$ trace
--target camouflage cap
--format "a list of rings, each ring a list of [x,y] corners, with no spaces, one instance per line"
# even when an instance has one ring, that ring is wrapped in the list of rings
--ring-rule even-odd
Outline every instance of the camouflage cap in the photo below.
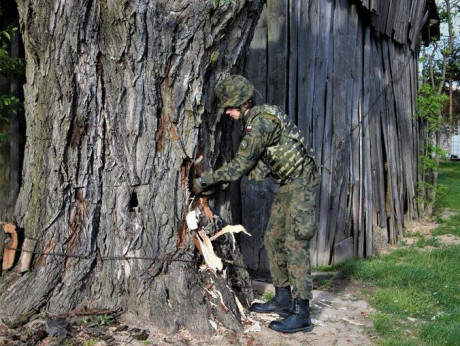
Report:
[[[245,102],[251,99],[253,95],[254,91],[254,87],[247,79],[242,76],[238,75],[233,75],[235,76],[230,76],[218,82],[215,88],[216,95],[219,100],[219,108],[234,107],[239,107]]]

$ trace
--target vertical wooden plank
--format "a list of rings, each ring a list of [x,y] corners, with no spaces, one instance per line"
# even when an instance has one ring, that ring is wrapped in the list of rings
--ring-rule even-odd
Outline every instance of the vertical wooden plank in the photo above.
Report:
[[[243,224],[250,232],[253,236],[249,237],[243,236],[244,240],[240,243],[241,251],[250,270],[258,273],[261,277],[268,275],[269,269],[268,257],[263,246],[263,239],[266,226],[268,221],[273,192],[266,183],[256,183],[250,182],[244,178],[241,183],[241,215]],[[256,90],[254,97],[257,104],[261,104],[266,102],[267,92],[267,15],[267,9],[265,5],[255,29],[254,35],[249,48],[249,53],[247,57],[245,67],[246,75],[253,84]]]
[[[394,142],[394,138],[398,138],[397,127],[394,105],[394,93],[392,85],[390,83],[391,70],[390,63],[391,58],[389,52],[388,44],[387,40],[382,40],[382,52],[385,75],[384,83],[388,86],[385,91],[385,100],[386,104],[385,111],[387,117],[385,126],[387,134],[386,142],[388,159],[389,175],[391,184],[390,188],[391,192],[392,214],[392,220],[394,223],[393,242],[396,242],[398,232],[402,227],[401,219],[399,194],[400,168],[398,163],[399,157],[398,142]]]
[[[287,98],[287,47],[288,37],[287,33],[288,25],[287,21],[288,17],[288,1],[271,0],[273,1],[267,1],[267,13],[268,33],[267,52],[268,56],[267,61],[267,103],[278,105],[285,111]]]
[[[288,50],[288,66],[287,70],[288,78],[287,104],[287,108],[286,110],[291,120],[297,123],[297,86],[298,70],[300,62],[299,61],[299,33],[300,24],[299,20],[300,12],[300,3],[303,1],[289,0],[289,31],[288,35],[289,39]]]
[[[419,36],[423,26],[428,18],[428,10],[426,7],[426,2],[422,0],[418,1],[414,0],[415,9],[414,16],[410,24],[409,34],[410,42],[410,49],[415,50]]]
[[[333,65],[330,59],[333,49],[331,36],[332,20],[334,5],[332,1],[322,2],[313,1],[309,3],[318,7],[318,13],[310,10],[309,14],[312,19],[318,18],[319,20],[316,32],[312,33],[318,37],[318,43],[315,52],[314,67],[315,73],[310,76],[314,76],[314,96],[312,102],[313,114],[316,118],[318,126],[315,137],[317,141],[314,145],[316,155],[322,157],[319,163],[330,169],[334,166],[331,159],[331,151],[333,131],[332,130],[332,83],[328,82],[332,77],[333,73]],[[331,176],[328,170],[322,168],[322,177],[320,201],[320,222],[317,237],[317,249],[316,264],[321,265],[328,264],[330,257],[330,251],[328,235],[328,221],[330,203],[329,199],[331,194]]]
[[[419,165],[418,166],[420,153],[419,142],[420,137],[419,120],[414,116],[416,111],[416,98],[418,90],[418,59],[411,62],[411,67],[410,78],[409,76],[411,95],[410,95],[412,102],[412,108],[411,112],[412,116],[412,124],[414,131],[414,136],[412,139],[413,143],[411,156],[413,159],[413,165],[412,169],[413,173],[414,197],[415,197],[412,203],[414,211],[413,219],[419,218],[419,212],[417,203],[416,198],[418,195],[417,190],[417,186],[419,179],[418,173],[420,172]]]
[[[350,25],[353,18],[352,7],[347,0],[337,0],[333,18],[333,30],[332,35],[334,44],[333,55],[333,65],[335,71],[342,71],[339,73],[334,73],[332,77],[332,112],[333,116],[332,121],[332,126],[334,135],[332,140],[333,164],[331,188],[332,192],[331,197],[331,208],[329,218],[329,232],[328,237],[330,250],[332,251],[335,244],[345,239],[344,231],[348,229],[346,211],[349,177],[350,155],[351,147],[350,143],[351,117],[351,103],[353,99],[351,92],[353,89],[353,77],[354,55],[345,53],[354,51],[355,46],[356,32],[351,32]]]
[[[364,91],[363,86],[364,72],[363,68],[364,64],[364,31],[356,6],[352,4],[350,20],[350,27],[348,36],[349,40],[348,46],[355,52],[351,62],[351,75],[353,83],[349,91],[350,109],[349,122],[350,140],[350,181],[349,186],[350,194],[349,198],[350,210],[348,233],[347,235],[355,238],[356,234],[352,233],[353,225],[354,191],[359,183],[360,168],[358,155],[360,151],[359,140],[360,129],[359,124],[359,115],[362,105],[362,97]],[[353,247],[353,253],[356,255]]]
[[[393,38],[394,23],[395,19],[398,14],[397,12],[398,6],[398,5],[402,0],[393,1],[395,0],[389,0],[385,1],[385,2],[388,6],[385,13],[381,13],[380,15],[384,17],[382,20],[384,19],[385,21],[384,31],[383,31],[389,38]]]
[[[324,39],[328,40],[329,38],[320,36],[320,26],[325,24],[320,22],[321,17],[319,13],[323,5],[315,1],[300,1],[299,14],[298,47],[297,88],[297,123],[307,137],[308,144],[315,150],[315,154],[317,155],[321,152],[314,145],[314,139],[318,137],[322,130],[323,126],[320,122],[318,129],[311,126],[312,118],[317,114],[322,117],[324,123],[324,109],[319,110],[318,114],[313,109],[313,104],[314,94],[316,90],[315,86],[315,82],[319,82],[318,88],[324,87],[323,79],[326,75],[325,70],[327,67],[327,57],[324,62],[326,65],[316,71],[315,66],[315,59],[318,53],[323,51]],[[317,156],[316,159],[321,159]]]
[[[352,83],[348,91],[347,99],[349,104],[347,107],[349,109],[347,118],[349,135],[349,163],[347,168],[349,171],[349,182],[347,187],[346,206],[345,229],[342,233],[344,238],[352,239],[343,243],[343,246],[350,246],[346,253],[356,256],[355,248],[354,244],[357,237],[355,233],[354,222],[355,209],[359,202],[355,204],[356,199],[355,195],[359,196],[356,189],[359,184],[360,167],[359,162],[360,145],[359,140],[360,129],[359,124],[359,115],[361,106],[363,91],[363,65],[364,35],[363,30],[356,5],[350,4],[351,8],[348,23],[349,27],[347,36],[348,40],[347,46],[350,51],[354,51],[354,56],[350,55],[351,60],[350,64],[351,78]]]
[[[376,12],[378,8],[378,0],[370,0],[369,4],[369,8],[371,12]]]
[[[261,104],[266,102],[267,92],[267,24],[267,9],[265,5],[254,32],[253,38],[250,44],[245,65],[245,74],[255,87],[256,91],[254,97],[256,104]]]
[[[408,39],[409,20],[410,16],[410,10],[411,0],[401,0],[400,7],[398,11],[398,17],[396,25],[397,29],[395,33],[395,39],[402,44],[406,44]]]
[[[396,160],[398,171],[401,175],[401,179],[398,181],[398,185],[400,205],[401,224],[404,225],[404,204],[407,199],[408,183],[411,173],[410,168],[411,164],[410,149],[411,144],[410,141],[412,134],[412,129],[409,123],[411,116],[407,111],[411,108],[407,103],[407,88],[403,87],[406,71],[410,57],[405,55],[404,50],[392,44],[388,45],[389,62],[392,78],[392,86],[397,97],[394,97],[394,103],[396,126],[395,131],[400,134],[399,139],[399,144],[398,156]]]
[[[377,130],[381,126],[375,124],[383,122],[382,118],[384,114],[385,105],[384,98],[385,87],[384,76],[382,69],[381,46],[381,40],[371,39],[373,52],[371,64],[371,68],[374,72],[372,77],[373,81],[371,90],[370,103],[367,117],[371,132],[369,134],[371,148],[370,149],[369,170],[363,174],[372,174],[374,169],[376,174],[373,180],[372,192],[366,190],[366,195],[365,204],[371,199],[377,205],[373,208],[372,215],[380,215],[380,220],[374,221],[372,225],[366,223],[366,238],[363,250],[367,256],[371,255],[373,251],[373,235],[369,228],[378,225],[378,229],[387,229],[386,224],[385,197],[385,181],[384,166],[386,159],[386,153],[383,147],[384,143],[380,136],[381,130]],[[366,209],[366,215],[370,217],[371,211]],[[374,143],[375,148],[371,147]]]
[[[369,110],[371,101],[371,94],[375,78],[372,66],[374,66],[373,59],[373,49],[371,39],[371,27],[366,27],[364,32],[363,63],[364,74],[363,83],[363,95],[362,108],[358,118],[360,123],[359,130],[359,137],[355,140],[359,141],[359,151],[357,151],[357,155],[359,155],[359,175],[357,183],[356,192],[354,219],[355,228],[357,233],[355,236],[355,255],[362,257],[364,254],[364,234],[363,230],[364,216],[363,207],[364,209],[364,173],[363,150],[363,146],[364,142],[363,137],[363,124],[365,120],[364,118],[370,114]]]

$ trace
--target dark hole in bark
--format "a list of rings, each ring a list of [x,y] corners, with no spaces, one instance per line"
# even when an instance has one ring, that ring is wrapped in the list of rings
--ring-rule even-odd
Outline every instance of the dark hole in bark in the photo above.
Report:
[[[169,301],[170,297],[169,293],[169,289],[166,288],[165,293],[166,297],[166,301]]]
[[[133,212],[137,209],[138,205],[137,193],[135,192],[133,192],[130,199],[129,204],[129,208],[130,212]]]

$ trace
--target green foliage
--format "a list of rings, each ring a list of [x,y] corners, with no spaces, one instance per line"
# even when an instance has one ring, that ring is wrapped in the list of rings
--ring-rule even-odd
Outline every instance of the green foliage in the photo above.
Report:
[[[418,107],[418,111],[417,116],[428,121],[428,125],[426,129],[429,132],[433,130],[441,130],[441,120],[442,120],[440,112],[444,103],[448,100],[448,96],[443,94],[438,95],[436,90],[428,84],[426,83],[421,86],[417,98]]]
[[[98,324],[100,326],[104,325],[108,325],[114,323],[115,321],[112,315],[109,315],[105,314],[103,315],[99,315],[94,319],[90,316],[88,316],[82,319],[82,321],[84,324],[88,324],[94,322]]]
[[[16,26],[0,32],[0,79],[4,81],[18,81],[23,79],[25,66],[23,59],[10,56],[9,49],[9,45],[12,36],[17,30]],[[16,115],[17,113],[22,107],[21,101],[17,97],[10,95],[0,95],[0,128],[5,128],[5,126],[9,121],[10,115]],[[0,131],[0,141],[9,141],[8,133],[4,131]]]
[[[97,318],[98,325],[108,325],[114,322],[114,319],[112,315],[108,315],[104,314],[105,315],[99,315]]]
[[[437,146],[433,138],[441,132],[443,120],[441,109],[449,96],[443,94],[439,95],[434,88],[427,84],[423,84],[420,89],[417,96],[418,110],[417,116],[425,121],[426,126],[425,130],[427,134],[425,144],[423,148],[423,152],[420,156],[423,175],[426,179],[427,177],[434,176],[438,169],[440,159],[445,158],[446,154],[441,148]],[[433,205],[437,194],[443,192],[438,190],[443,187],[438,185],[436,179],[432,181],[426,180],[422,180],[418,182],[418,188],[421,196],[425,195],[424,191],[428,191],[429,200],[422,198],[418,198],[418,202],[422,204],[428,203],[429,205]]]
[[[9,50],[9,46],[11,39],[12,35],[17,31],[18,27],[13,27],[0,32],[0,75],[4,78],[8,80],[18,80],[22,78],[24,73],[24,60],[22,59],[10,56]]]

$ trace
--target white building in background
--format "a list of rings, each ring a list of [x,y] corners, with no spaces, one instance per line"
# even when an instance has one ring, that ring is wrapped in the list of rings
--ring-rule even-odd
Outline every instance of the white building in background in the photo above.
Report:
[[[459,160],[460,162],[460,121],[457,126],[452,128],[448,127],[443,127],[443,131],[442,131],[439,145],[446,154],[446,158],[450,159],[454,161]]]
[[[451,142],[450,159],[453,160],[460,160],[460,126],[457,126],[456,130],[451,137]]]

